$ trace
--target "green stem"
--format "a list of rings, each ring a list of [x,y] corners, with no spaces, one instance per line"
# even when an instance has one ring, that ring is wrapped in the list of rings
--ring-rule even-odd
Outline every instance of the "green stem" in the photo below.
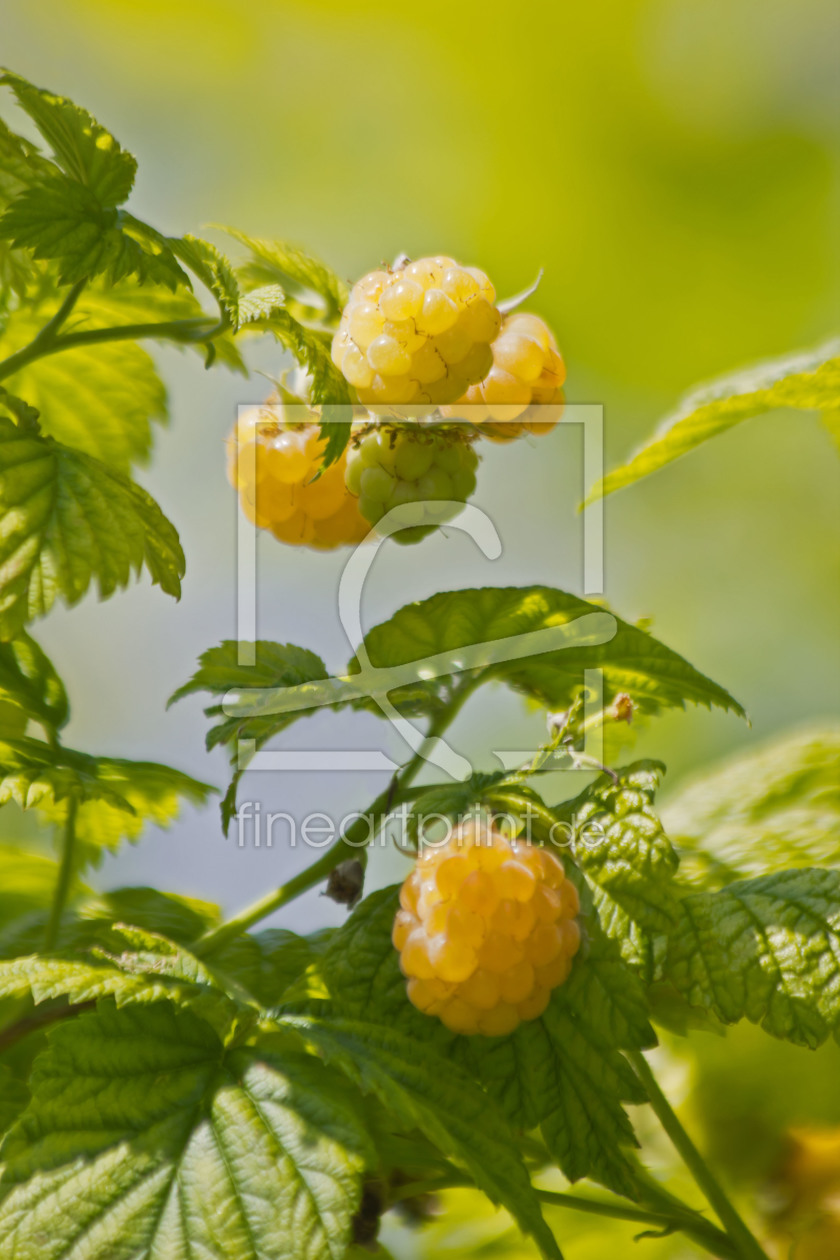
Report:
[[[670,1140],[718,1217],[736,1249],[739,1260],[768,1260],[767,1255],[732,1204],[679,1120],[661,1089],[644,1055],[634,1050],[626,1055],[645,1086],[650,1104]]]
[[[464,682],[431,725],[420,748],[371,805],[366,813],[357,819],[314,864],[225,922],[203,934],[192,946],[192,952],[201,958],[216,951],[269,915],[280,909],[328,877],[338,865],[349,857],[357,856],[369,830],[367,818],[386,814],[397,804],[402,802],[402,794],[426,763],[426,752],[451,722],[477,684],[476,678]]]
[[[66,904],[73,876],[76,839],[75,827],[78,805],[76,798],[70,798],[64,831],[60,865],[45,937],[44,949],[47,953],[54,949],[57,941],[61,920]]]
[[[36,360],[68,349],[114,341],[152,339],[172,341],[182,345],[209,342],[230,326],[226,320],[216,321],[209,317],[154,323],[129,324],[105,328],[84,330],[57,337],[52,326],[61,313],[60,310],[30,344],[0,363],[0,381]]]
[[[683,1212],[657,1211],[634,1206],[621,1200],[552,1191],[535,1188],[536,1197],[545,1204],[606,1218],[651,1226],[662,1231],[683,1232],[710,1254],[723,1260],[738,1260],[738,1253],[730,1239],[714,1225],[688,1209]],[[467,1176],[454,1173],[399,1186],[390,1194],[390,1202],[394,1203],[422,1195],[457,1188],[473,1188],[473,1183]]]

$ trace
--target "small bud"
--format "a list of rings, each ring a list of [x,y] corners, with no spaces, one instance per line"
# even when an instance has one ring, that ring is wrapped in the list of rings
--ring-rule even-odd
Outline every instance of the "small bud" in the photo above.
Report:
[[[608,715],[615,721],[618,721],[630,723],[636,708],[635,704],[631,697],[628,693],[620,693],[616,695]]]
[[[352,909],[361,896],[364,880],[364,869],[361,862],[356,858],[343,861],[329,874],[325,895],[339,904],[345,905]]]

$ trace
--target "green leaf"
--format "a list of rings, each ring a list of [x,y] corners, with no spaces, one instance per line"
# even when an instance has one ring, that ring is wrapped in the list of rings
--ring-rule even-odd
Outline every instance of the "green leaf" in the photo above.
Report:
[[[840,724],[826,723],[787,733],[769,743],[736,756],[691,779],[663,807],[663,820],[683,855],[681,873],[703,887],[718,887],[738,879],[792,867],[840,864]]]
[[[815,350],[768,361],[725,377],[691,392],[681,402],[674,413],[663,421],[653,439],[646,444],[624,465],[607,474],[588,494],[587,504],[647,476],[745,419],[780,408],[833,411],[840,407],[840,341],[833,340]]]
[[[285,929],[268,929],[256,934],[243,934],[213,953],[213,966],[216,971],[237,981],[265,1008],[275,1006],[282,1001],[287,990],[323,954],[333,933],[329,929],[307,936],[302,936]]]
[[[616,941],[625,960],[640,969],[650,983],[654,978],[655,936],[672,931],[681,919],[673,882],[679,861],[654,808],[654,799],[664,767],[658,762],[641,761],[612,773],[603,774],[576,798],[553,811],[568,826],[571,851],[590,888],[594,907],[604,934]]]
[[[93,895],[79,905],[76,911],[80,920],[90,923],[121,921],[161,935],[181,944],[189,944],[206,930],[217,925],[221,920],[221,910],[214,904],[144,886],[137,886],[117,889]]]
[[[12,800],[23,809],[37,807],[46,821],[56,824],[64,823],[70,798],[77,802],[75,829],[79,862],[99,863],[105,850],[114,851],[122,839],[137,840],[147,823],[165,827],[178,815],[182,800],[201,806],[215,789],[163,764],[92,756],[62,747],[57,748],[30,738],[0,741],[0,805]]]
[[[58,864],[54,859],[31,850],[0,843],[0,869],[2,876],[0,883],[0,924],[4,929],[14,921],[46,909],[50,906],[54,892],[58,873]],[[82,895],[93,895],[76,879],[70,891],[70,899]]]
[[[589,1175],[619,1193],[634,1197],[635,1176],[621,1148],[635,1144],[632,1127],[621,1103],[644,1101],[643,1090],[619,1051],[649,1047],[655,1043],[639,981],[619,956],[617,947],[602,935],[596,921],[584,923],[589,940],[574,963],[570,979],[555,991],[549,1009],[540,1019],[521,1025],[511,1036],[494,1038],[456,1036],[436,1019],[422,1014],[408,1001],[406,986],[390,936],[397,905],[397,889],[392,887],[368,895],[332,938],[318,972],[336,1013],[401,1030],[426,1055],[428,1049],[460,1064],[482,1083],[518,1129],[541,1127],[547,1144],[570,1180]]]
[[[55,261],[62,284],[72,284],[92,276],[102,275],[112,283],[134,274],[142,281],[165,284],[174,289],[187,279],[168,248],[162,249],[148,238],[148,233],[139,231],[135,219],[110,205],[103,205],[92,190],[57,171],[21,194],[9,207],[0,220],[0,237],[10,241],[17,249],[30,249],[35,259]]]
[[[9,389],[25,398],[39,411],[42,431],[64,443],[128,473],[133,463],[147,463],[152,447],[152,421],[167,421],[166,391],[151,357],[134,341],[117,341],[108,343],[79,346],[34,361],[8,378]],[[57,307],[18,310],[7,324],[3,337],[3,354],[10,354],[29,344]],[[88,328],[91,311],[96,309],[96,302],[79,303],[74,313],[76,323]]]
[[[682,920],[679,929],[669,938],[666,976],[691,1004],[709,1009],[726,1024],[746,1018],[774,1036],[813,1048],[840,1031],[840,872],[815,868],[780,872],[766,877],[732,883],[722,891],[691,894],[681,902]]]
[[[66,998],[74,1006],[112,996],[118,1006],[147,1005],[167,1000],[191,1011],[208,1022],[223,1041],[255,1022],[256,1013],[227,995],[222,984],[208,967],[186,951],[162,937],[120,924],[113,932],[128,945],[118,957],[96,950],[90,958],[81,958],[73,954],[20,957],[0,962],[0,998],[17,998],[30,995],[36,1005],[59,998]]]
[[[240,688],[304,687],[308,682],[327,678],[324,662],[314,653],[291,644],[283,645],[264,640],[249,644],[228,640],[204,652],[199,659],[199,668],[190,680],[175,691],[168,701],[169,706],[187,695],[203,691],[222,697]],[[253,741],[254,750],[262,747],[268,739],[279,733],[308,712],[304,704],[300,710],[273,715],[250,717],[225,717],[221,704],[205,708],[206,716],[223,719],[209,729],[206,740],[208,750],[218,746],[228,746],[232,764],[237,770],[222,804],[223,826],[226,834],[236,808],[236,792],[244,767],[245,752],[240,741]],[[243,653],[254,661],[254,665],[242,665],[238,662]]]
[[[36,87],[21,77],[7,71],[0,75],[0,83],[11,87],[21,107],[32,119],[52,149],[57,163],[70,178],[90,189],[103,206],[117,206],[127,199],[133,185],[137,164],[133,156],[122,150],[118,142],[85,111],[67,99]]]
[[[95,459],[0,417],[0,638],[13,638],[27,621],[46,613],[60,594],[69,606],[79,602],[95,577],[102,599],[111,595],[145,565],[151,577],[167,593],[179,598],[185,560],[174,528],[148,493],[117,471]]]
[[[189,267],[216,299],[221,310],[235,330],[239,325],[239,286],[229,262],[214,245],[190,235],[180,238],[169,238],[168,243],[177,257]]]
[[[237,1260],[342,1260],[350,1241],[352,1217],[359,1206],[362,1174],[372,1155],[362,1119],[340,1078],[310,1057],[290,1050],[281,1055],[254,1048],[225,1052],[209,1025],[168,1003],[118,1011],[105,1002],[97,1010],[54,1029],[48,1050],[37,1060],[32,1080],[32,1101],[5,1142],[0,1219],[0,1247],[18,1260],[54,1260],[83,1252],[88,1260],[132,1260],[136,1257],[228,1256]]]
[[[374,669],[400,671],[389,688],[391,702],[405,715],[434,714],[447,704],[452,675],[465,670],[480,670],[482,681],[499,680],[553,710],[566,709],[584,686],[584,670],[603,669],[604,704],[608,706],[618,693],[629,693],[640,712],[655,713],[666,707],[684,707],[686,702],[724,708],[744,716],[742,706],[725,690],[695,670],[687,661],[643,630],[619,619],[598,606],[551,587],[522,587],[469,589],[442,593],[404,607],[365,635],[365,646]],[[440,657],[440,676],[428,682],[429,658]],[[588,614],[590,618],[577,638],[573,623]],[[551,642],[563,642],[565,626],[568,646],[550,651]],[[357,657],[348,668],[351,675],[361,670]],[[363,707],[378,709],[374,701],[362,701]]]
[[[215,225],[247,248],[251,258],[236,269],[244,284],[251,286],[279,285],[284,291],[292,293],[310,292],[318,295],[324,302],[324,319],[331,320],[338,316],[347,299],[347,288],[330,268],[298,247],[284,241],[255,238],[228,226]]]
[[[349,405],[351,401],[348,383],[332,362],[330,353],[331,335],[301,324],[287,309],[285,292],[277,285],[268,285],[242,296],[239,307],[240,329],[253,332],[270,332],[285,349],[291,352],[297,361],[312,377],[311,402],[316,405],[327,403]]]
[[[13,133],[0,118],[0,212],[4,211],[10,202],[45,175],[55,169],[52,164],[41,156],[35,146]],[[24,297],[33,281],[38,277],[39,269],[26,251],[16,250],[0,241],[0,310],[6,305],[11,294]]]
[[[0,700],[17,706],[29,719],[36,721],[54,735],[66,725],[69,715],[69,705],[64,686],[49,659],[40,647],[26,632],[22,632],[9,642],[0,643]]]
[[[25,1085],[14,1076],[7,1065],[0,1063],[0,1135],[4,1134],[11,1126],[25,1108],[29,1100],[29,1093]]]
[[[427,1048],[418,1057],[414,1040],[401,1031],[365,1021],[330,1018],[329,1022],[310,1016],[286,1016],[284,1022],[297,1029],[332,1064],[341,1069],[364,1091],[374,1094],[405,1125],[419,1128],[442,1152],[463,1162],[479,1187],[495,1202],[503,1204],[514,1216],[522,1229],[534,1237],[545,1256],[563,1259],[555,1240],[545,1223],[525,1165],[516,1150],[512,1134],[501,1112],[466,1074]]]

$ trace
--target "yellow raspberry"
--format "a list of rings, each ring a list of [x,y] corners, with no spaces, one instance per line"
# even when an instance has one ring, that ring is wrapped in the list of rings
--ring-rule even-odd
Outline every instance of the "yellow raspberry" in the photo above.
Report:
[[[565,379],[565,367],[550,329],[540,317],[523,312],[515,312],[504,320],[501,330],[491,346],[492,364],[456,403],[442,409],[446,416],[458,416],[460,407],[470,404],[469,418],[478,425],[484,435],[496,441],[509,441],[527,432],[538,434],[548,432],[562,417],[564,401],[562,386]]]
[[[472,820],[455,829],[445,844],[424,850],[402,886],[392,936],[407,983],[408,997],[416,1008],[441,1020],[450,1030],[466,1035],[503,1036],[513,1031],[520,1022],[538,1018],[548,1005],[552,990],[567,979],[580,944],[579,899],[559,860],[549,851],[520,840],[511,841],[486,823]]]
[[[361,542],[369,533],[370,525],[360,514],[357,500],[345,487],[346,455],[321,473],[316,479],[325,446],[317,424],[286,420],[282,406],[270,404],[250,409],[241,415],[227,443],[229,480],[239,493],[241,507],[246,517],[260,528],[269,530],[279,541],[323,550]]]
[[[502,323],[493,286],[485,274],[477,269],[461,267],[449,257],[433,257],[403,264],[392,271],[375,271],[365,276],[353,287],[332,344],[332,360],[356,391],[360,402],[383,414],[420,415],[462,396],[465,390],[483,379],[494,363],[489,345],[498,333]]]

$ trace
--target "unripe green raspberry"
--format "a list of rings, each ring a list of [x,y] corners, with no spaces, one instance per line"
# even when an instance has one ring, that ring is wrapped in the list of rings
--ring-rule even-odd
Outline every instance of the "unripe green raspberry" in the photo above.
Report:
[[[472,821],[456,829],[445,845],[424,851],[402,887],[392,935],[406,980],[409,999],[419,1010],[439,1018],[455,1033],[497,1036],[512,1032],[521,1022],[538,1018],[547,1007],[552,990],[565,981],[580,943],[579,900],[574,886],[566,878],[561,863],[547,850],[519,840],[511,841],[488,825]]]
[[[415,423],[397,426],[392,423],[382,425],[353,442],[348,450],[345,483],[351,494],[358,495],[359,511],[366,520],[375,525],[390,511],[399,507],[401,528],[391,536],[402,545],[419,541],[442,523],[452,519],[475,489],[478,458],[465,431],[454,426],[422,426]]]
[[[489,346],[501,327],[502,318],[495,304],[495,290],[485,274],[477,269],[460,267],[451,258],[433,257],[406,264],[396,270],[370,272],[354,286],[332,344],[332,360],[357,392],[359,401],[383,414],[419,415],[460,397],[468,387],[482,380],[493,364]]]

